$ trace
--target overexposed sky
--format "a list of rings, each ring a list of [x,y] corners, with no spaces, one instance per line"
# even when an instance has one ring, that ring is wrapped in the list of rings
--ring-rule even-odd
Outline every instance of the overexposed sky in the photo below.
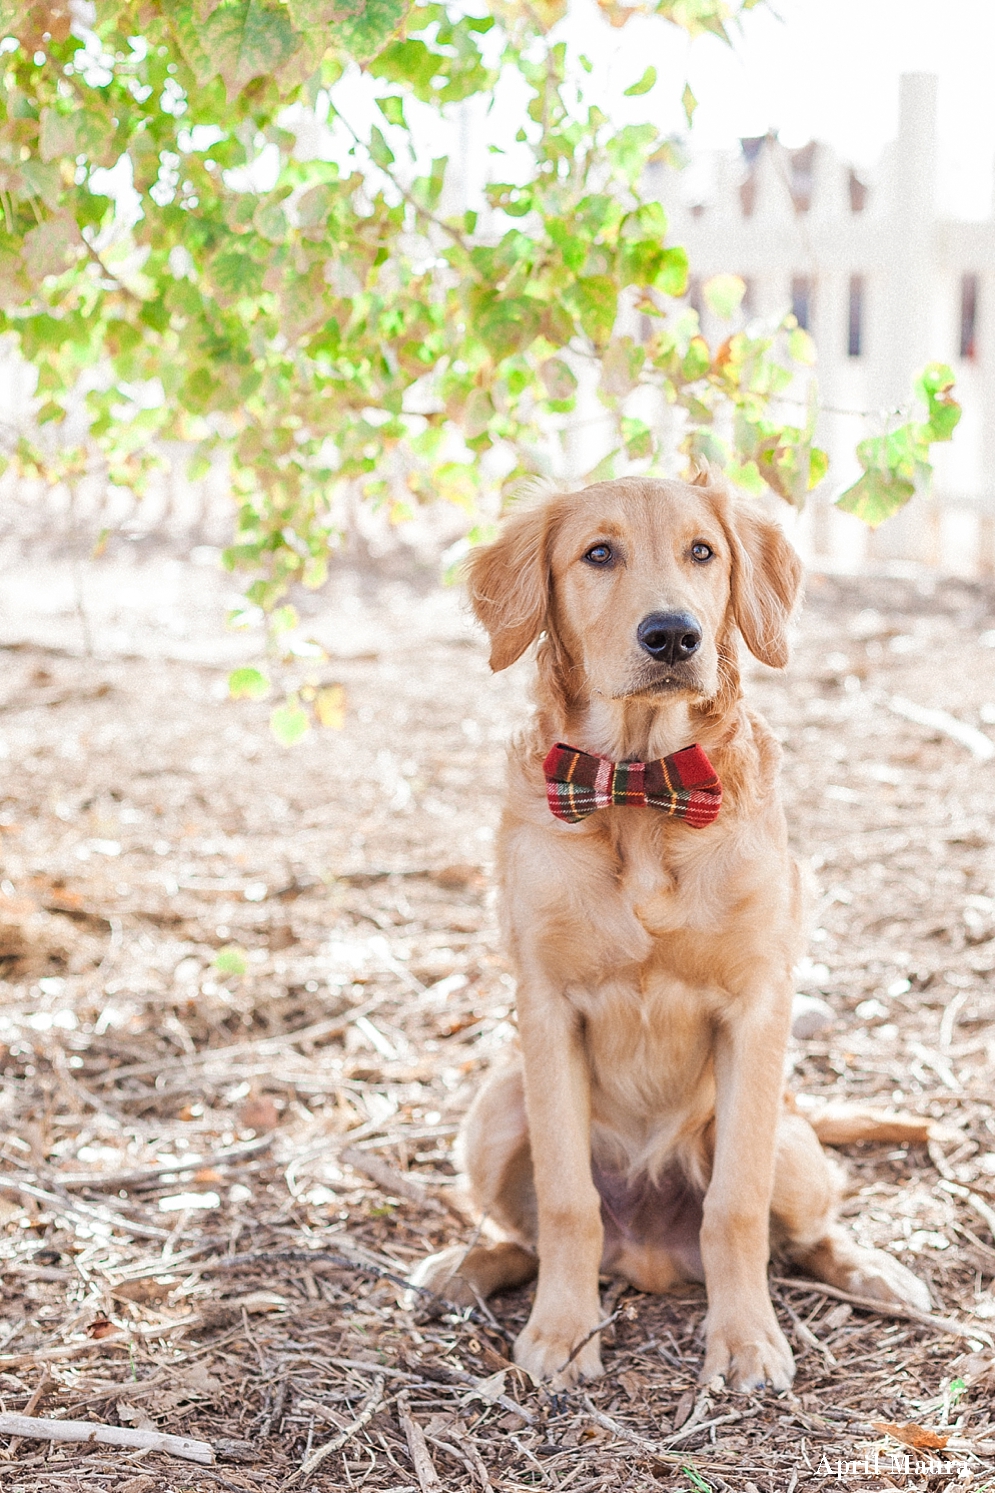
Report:
[[[828,142],[855,165],[871,168],[897,130],[899,76],[904,72],[925,71],[939,74],[939,198],[942,209],[956,216],[985,217],[991,211],[995,124],[995,0],[783,0],[748,13],[732,50],[709,36],[690,44],[672,28],[655,21],[637,20],[612,31],[596,13],[593,0],[575,0],[561,30],[579,50],[587,51],[611,101],[611,117],[656,118],[666,130],[685,131],[679,98],[686,77],[699,101],[691,141],[698,149],[734,148],[739,138],[778,128],[786,144],[799,145],[814,137]],[[658,68],[659,80],[653,91],[642,98],[614,101],[650,62]]]

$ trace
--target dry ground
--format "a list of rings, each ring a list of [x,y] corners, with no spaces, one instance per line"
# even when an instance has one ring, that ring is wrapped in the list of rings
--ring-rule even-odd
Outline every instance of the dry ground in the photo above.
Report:
[[[0,649],[1,905],[0,1410],[156,1429],[211,1441],[218,1457],[210,1468],[154,1453],[0,1439],[0,1486],[19,1492],[328,1489],[810,1489],[836,1483],[836,1461],[878,1446],[888,1459],[850,1486],[925,1488],[927,1473],[886,1471],[901,1446],[874,1423],[916,1423],[988,1445],[995,1247],[982,1208],[995,1200],[995,859],[991,846],[995,770],[946,735],[893,713],[894,696],[945,709],[983,730],[995,717],[995,592],[975,584],[813,577],[793,664],[785,676],[755,669],[748,688],[785,743],[784,783],[795,846],[820,883],[811,953],[798,989],[827,998],[836,1020],[794,1050],[793,1085],[811,1095],[895,1103],[946,1122],[945,1139],[926,1148],[850,1147],[847,1217],[858,1236],[890,1249],[929,1280],[940,1325],[870,1313],[794,1279],[773,1289],[800,1368],[793,1393],[759,1400],[697,1390],[703,1293],[659,1300],[607,1286],[606,1377],[584,1395],[551,1398],[525,1382],[505,1356],[529,1309],[529,1291],[506,1296],[470,1320],[401,1305],[393,1280],[428,1248],[471,1232],[446,1205],[454,1130],[477,1084],[513,1038],[512,989],[496,940],[487,876],[507,731],[524,704],[525,669],[489,678],[482,643],[433,591],[340,576],[344,608],[315,620],[350,699],[346,725],[286,753],[267,736],[265,706],[227,703],[222,663],[144,657],[79,658],[63,643]],[[964,1454],[977,1489],[995,1475],[987,1455]],[[309,1474],[300,1469],[317,1450],[341,1441]],[[431,1463],[413,1465],[420,1436]]]

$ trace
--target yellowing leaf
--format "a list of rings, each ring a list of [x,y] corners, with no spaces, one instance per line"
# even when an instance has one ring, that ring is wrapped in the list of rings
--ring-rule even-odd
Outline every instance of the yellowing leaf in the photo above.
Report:
[[[74,156],[78,153],[77,138],[77,113],[64,113],[51,107],[46,107],[41,111],[39,142],[39,152],[43,161],[48,162],[64,157]]]
[[[70,253],[81,241],[74,221],[68,213],[59,213],[45,220],[25,234],[23,254],[25,264],[32,278],[39,281],[49,275],[60,274],[67,266]]]
[[[864,473],[862,477],[836,499],[836,506],[846,512],[852,513],[873,529],[902,508],[914,494],[915,488],[912,482],[894,474],[872,468]]]
[[[730,319],[738,309],[743,299],[746,288],[745,283],[739,275],[723,273],[712,277],[703,284],[702,290],[706,303],[715,314],[725,320]]]
[[[796,327],[788,335],[788,349],[790,357],[795,361],[806,366],[812,366],[816,361],[816,350],[814,342],[809,333],[800,327]]]
[[[258,77],[270,75],[288,61],[301,44],[290,23],[285,7],[263,3],[259,0],[223,0],[199,30],[203,59],[190,60],[202,78],[207,66],[211,68],[210,76],[220,73],[230,102],[234,101],[249,82]]]
[[[347,707],[346,693],[343,686],[336,684],[319,688],[316,693],[314,703],[315,713],[321,726],[330,729],[341,730],[345,723]]]

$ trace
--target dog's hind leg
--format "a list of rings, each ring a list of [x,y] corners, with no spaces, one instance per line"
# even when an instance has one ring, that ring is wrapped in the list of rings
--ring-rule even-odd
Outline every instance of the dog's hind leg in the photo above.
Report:
[[[517,1065],[503,1069],[488,1080],[468,1112],[458,1144],[475,1220],[488,1242],[454,1245],[422,1261],[410,1277],[412,1285],[424,1287],[459,1306],[469,1306],[495,1292],[525,1284],[536,1275],[539,1263],[534,1248],[537,1230],[535,1193],[521,1070]]]
[[[773,1248],[819,1280],[856,1296],[930,1310],[928,1287],[890,1254],[858,1245],[847,1230],[836,1221],[842,1181],[840,1170],[825,1154],[813,1129],[801,1115],[786,1113],[779,1124],[771,1222]]]

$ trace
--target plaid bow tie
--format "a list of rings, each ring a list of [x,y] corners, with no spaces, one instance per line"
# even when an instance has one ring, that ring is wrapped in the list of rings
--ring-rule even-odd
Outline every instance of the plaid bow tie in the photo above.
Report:
[[[705,752],[697,744],[657,761],[616,763],[559,742],[552,747],[544,763],[549,808],[557,818],[574,824],[599,809],[615,804],[658,809],[671,816],[685,819],[691,827],[705,827],[717,817],[721,806],[722,786]]]

